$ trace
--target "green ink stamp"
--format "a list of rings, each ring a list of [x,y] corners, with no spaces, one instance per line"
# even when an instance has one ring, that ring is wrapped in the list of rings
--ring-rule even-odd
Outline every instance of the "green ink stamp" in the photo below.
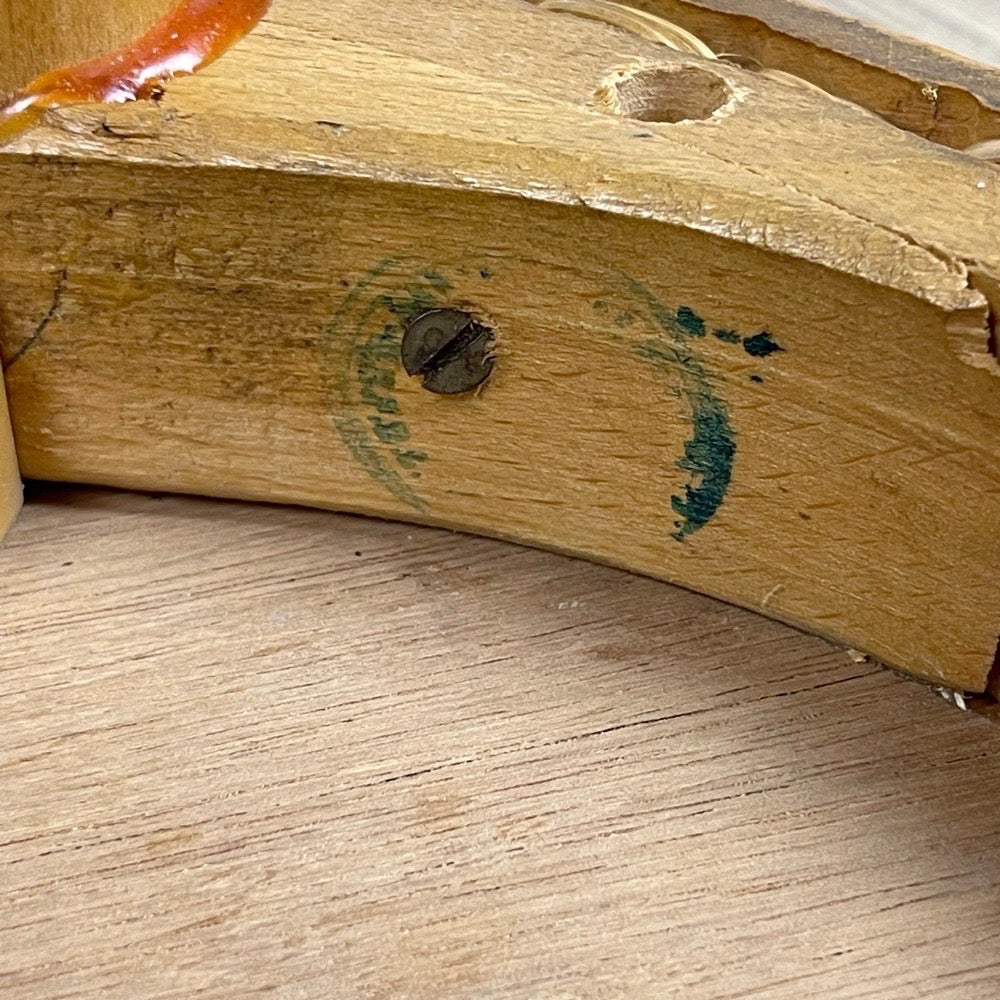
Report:
[[[342,441],[360,467],[394,497],[424,516],[431,509],[417,487],[430,457],[415,440],[396,393],[397,378],[403,376],[399,355],[405,326],[426,313],[449,307],[453,289],[448,267],[416,265],[412,260],[388,259],[377,265],[351,289],[329,324],[324,353],[330,407],[335,413],[354,412],[353,416],[336,416],[333,422]],[[726,501],[737,456],[737,433],[719,381],[698,349],[702,343],[713,342],[739,349],[761,363],[783,349],[766,330],[747,336],[735,330],[712,326],[689,305],[666,306],[642,283],[620,273],[612,276],[593,303],[594,313],[607,321],[609,339],[627,354],[651,364],[671,383],[669,391],[688,408],[691,430],[674,464],[686,477],[682,490],[669,499],[674,518],[672,537],[681,543],[709,524]],[[496,267],[469,263],[450,272],[492,282]],[[759,374],[749,376],[754,385],[764,382]]]
[[[420,514],[429,513],[429,506],[414,486],[429,455],[411,442],[412,435],[396,394],[402,332],[405,323],[444,302],[451,288],[446,278],[430,267],[413,277],[400,262],[388,258],[375,267],[349,292],[328,326],[324,355],[328,363],[339,355],[334,345],[346,344],[339,369],[327,371],[331,410],[340,411],[347,409],[368,411],[365,416],[335,416],[334,427],[356,462],[391,495]],[[397,277],[402,291],[392,294],[376,291],[380,284]]]

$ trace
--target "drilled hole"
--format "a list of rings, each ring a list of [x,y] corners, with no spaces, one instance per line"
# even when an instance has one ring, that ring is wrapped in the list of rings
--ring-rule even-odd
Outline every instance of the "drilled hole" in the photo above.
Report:
[[[731,92],[724,79],[709,70],[694,66],[640,70],[607,85],[597,94],[598,101],[612,112],[628,118],[644,122],[675,123],[708,119],[730,100]]]

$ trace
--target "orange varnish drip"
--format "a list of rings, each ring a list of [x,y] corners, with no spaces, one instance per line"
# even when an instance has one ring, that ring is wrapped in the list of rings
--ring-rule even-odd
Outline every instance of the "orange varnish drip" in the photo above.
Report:
[[[30,83],[0,110],[0,140],[36,123],[44,109],[79,103],[118,103],[152,97],[161,84],[175,76],[194,73],[218,58],[257,24],[270,6],[271,0],[183,0],[136,41],[110,53],[43,74]]]

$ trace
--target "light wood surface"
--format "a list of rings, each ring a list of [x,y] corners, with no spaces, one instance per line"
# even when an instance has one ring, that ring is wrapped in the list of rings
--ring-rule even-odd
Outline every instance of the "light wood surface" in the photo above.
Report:
[[[862,648],[898,667],[961,689],[983,691],[996,654],[1000,503],[1000,363],[989,347],[990,299],[1000,282],[996,169],[904,133],[844,102],[717,63],[699,63],[612,27],[514,2],[276,0],[262,28],[200,76],[173,82],[159,104],[61,109],[0,155],[0,271],[4,316],[0,337],[22,472],[32,477],[311,504],[451,526],[571,552],[682,583]],[[433,305],[465,305],[497,332],[497,371],[481,393],[456,400],[433,397],[397,369],[402,319]],[[440,55],[445,36],[463,59]]]
[[[83,491],[36,491],[1,552],[4,816],[0,985],[6,1000],[153,998],[585,998],[994,998],[1000,985],[1000,809],[1000,728],[958,711],[928,690],[771,621],[650,580],[528,549],[432,530],[306,511]]]

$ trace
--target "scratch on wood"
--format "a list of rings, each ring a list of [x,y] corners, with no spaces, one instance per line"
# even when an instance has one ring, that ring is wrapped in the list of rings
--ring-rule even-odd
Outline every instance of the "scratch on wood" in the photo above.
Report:
[[[58,314],[68,279],[68,269],[62,268],[53,295],[52,302],[49,309],[32,333],[22,344],[14,354],[4,370],[8,371],[38,343],[48,327]]]

